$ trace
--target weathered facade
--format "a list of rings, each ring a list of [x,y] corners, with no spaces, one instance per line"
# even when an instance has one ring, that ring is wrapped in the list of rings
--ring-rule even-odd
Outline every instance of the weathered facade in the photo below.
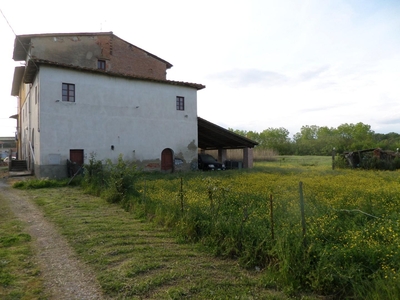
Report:
[[[14,48],[13,59],[17,61],[36,59],[84,68],[100,70],[134,76],[138,76],[162,80],[166,80],[167,69],[172,68],[171,64],[154,55],[127,42],[118,37],[111,32],[107,33],[90,33],[56,34],[22,35],[17,37]]]
[[[199,84],[171,81],[166,79],[166,72],[172,65],[152,54],[128,43],[111,33],[83,33],[79,34],[50,34],[17,36],[14,49],[14,60],[26,62],[24,66],[15,68],[12,95],[19,97],[18,118],[18,151],[19,159],[26,159],[38,177],[62,178],[67,176],[67,160],[78,163],[87,163],[92,153],[99,160],[110,159],[115,161],[121,153],[124,158],[134,160],[138,166],[148,170],[163,170],[170,171],[178,168],[184,170],[196,168],[198,145],[197,120],[197,91],[205,87]]]

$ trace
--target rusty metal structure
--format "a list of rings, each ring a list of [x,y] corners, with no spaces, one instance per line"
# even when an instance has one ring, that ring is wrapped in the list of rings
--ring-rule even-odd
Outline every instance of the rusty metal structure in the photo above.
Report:
[[[342,155],[342,157],[348,166],[352,168],[376,169],[380,169],[391,170],[400,168],[400,155],[399,150],[395,151],[387,150],[383,150],[380,148],[371,148],[373,149],[368,149],[345,152]]]

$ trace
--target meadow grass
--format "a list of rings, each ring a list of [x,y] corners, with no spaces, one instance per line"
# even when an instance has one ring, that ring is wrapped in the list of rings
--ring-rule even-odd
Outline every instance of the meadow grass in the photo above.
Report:
[[[284,156],[277,156],[277,160],[275,161],[266,162],[267,165],[271,165],[278,164],[279,162],[279,166],[297,166],[308,167],[306,166],[315,167],[331,167],[332,165],[332,157],[330,156],[294,156],[286,155]],[[264,163],[260,162],[256,162],[256,165],[261,165]]]
[[[82,260],[92,267],[106,296],[112,299],[180,299],[184,298],[199,299],[233,299],[237,297],[243,299],[257,298],[268,299],[287,299],[285,295],[272,289],[265,288],[261,272],[244,270],[233,260],[228,259],[222,260],[199,250],[198,246],[188,243],[178,243],[170,231],[143,220],[134,218],[133,214],[126,211],[116,204],[111,204],[98,197],[87,195],[79,188],[66,187],[62,188],[56,187],[49,189],[29,189],[22,192],[33,198],[36,203],[45,213],[48,219],[55,223]]]
[[[219,172],[197,172],[166,174],[147,173],[135,178],[133,195],[123,194],[121,202],[127,212],[98,198],[82,195],[80,190],[70,189],[41,192],[29,191],[46,212],[60,227],[80,254],[97,270],[99,280],[109,295],[140,296],[152,296],[169,295],[169,286],[174,297],[201,297],[229,298],[234,296],[263,298],[271,296],[266,288],[276,288],[291,296],[297,296],[309,293],[335,299],[396,299],[400,293],[399,266],[400,224],[399,220],[400,178],[398,171],[372,171],[331,168],[331,157],[282,157],[276,161],[257,162],[251,170],[234,170]],[[144,241],[132,227],[141,224],[138,220],[151,220],[157,236],[165,234],[162,228],[166,229],[189,249],[200,246],[213,255],[237,262],[243,271],[230,270],[215,277],[227,278],[227,273],[248,275],[234,275],[242,278],[217,281],[215,287],[206,279],[211,275],[201,270],[188,274],[184,266],[165,274],[171,263],[165,258],[160,261],[155,258],[164,253],[169,253],[167,248],[156,253],[154,247],[132,244],[131,240]],[[300,187],[304,198],[304,213],[305,227],[301,226]],[[185,278],[198,278],[192,288],[185,287]],[[181,259],[187,265],[188,261],[179,254],[171,264],[179,266]],[[101,196],[107,187],[103,184],[97,193],[91,186],[88,190]],[[132,257],[138,257],[144,261],[144,266],[138,260],[131,264]],[[134,251],[138,249],[148,255],[147,259]],[[209,264],[195,262],[191,267]],[[219,261],[208,257],[212,265]],[[147,281],[140,281],[147,276]]]
[[[44,299],[44,293],[42,281],[40,275],[40,271],[35,264],[32,246],[31,236],[24,230],[24,225],[15,216],[10,209],[5,199],[0,194],[0,298],[5,300],[18,299]]]
[[[400,199],[399,172],[340,169],[332,170],[330,157],[309,157],[309,162],[304,158],[285,157],[284,161],[256,163],[254,169],[219,172],[199,173],[188,176],[182,175],[183,181],[176,174],[161,178],[148,178],[139,184],[141,198],[133,200],[130,209],[140,215],[151,215],[154,221],[169,228],[173,228],[178,236],[185,241],[193,241],[204,245],[216,255],[236,259],[245,268],[259,268],[264,270],[264,280],[292,294],[307,291],[336,298],[391,299],[400,295],[400,282],[397,274],[400,266],[399,247],[400,242],[399,203]],[[302,228],[299,198],[300,181],[305,200],[305,220],[306,228]],[[271,217],[271,200],[272,199],[273,217]]]

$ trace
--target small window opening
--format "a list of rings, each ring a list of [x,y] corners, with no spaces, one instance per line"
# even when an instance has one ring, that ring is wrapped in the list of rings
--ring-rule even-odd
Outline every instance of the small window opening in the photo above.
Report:
[[[99,68],[97,69],[106,70],[106,61],[104,60],[98,60],[97,66]]]
[[[176,98],[176,109],[179,110],[184,111],[184,97],[178,96]]]
[[[75,84],[63,83],[62,84],[62,101],[73,102],[75,102]]]

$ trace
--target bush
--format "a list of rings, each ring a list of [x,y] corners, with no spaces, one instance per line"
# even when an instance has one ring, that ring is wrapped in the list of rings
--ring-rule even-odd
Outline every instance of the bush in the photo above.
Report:
[[[118,203],[124,200],[127,201],[130,196],[136,196],[140,193],[136,190],[135,184],[139,176],[139,172],[137,170],[136,165],[131,162],[123,160],[122,155],[119,155],[117,163],[113,164],[111,160],[107,160],[105,168],[107,176],[105,181],[107,188],[104,193],[103,196],[108,202],[113,203]]]
[[[129,207],[129,198],[139,195],[135,185],[139,177],[140,173],[137,169],[135,164],[129,161],[124,160],[122,154],[118,157],[117,163],[115,164],[110,160],[106,160],[105,165],[101,161],[97,160],[94,153],[92,153],[88,164],[84,166],[85,174],[82,185],[88,193],[100,196],[110,203],[121,203]]]
[[[60,180],[50,179],[44,178],[42,179],[32,179],[24,181],[20,181],[13,184],[14,189],[15,188],[24,189],[36,189],[58,187],[63,187],[67,185],[69,180],[68,179]]]
[[[92,152],[90,155],[89,163],[84,165],[84,177],[82,182],[82,186],[85,190],[87,192],[94,195],[99,196],[101,192],[104,187],[104,171],[102,161],[96,159],[96,154]]]

